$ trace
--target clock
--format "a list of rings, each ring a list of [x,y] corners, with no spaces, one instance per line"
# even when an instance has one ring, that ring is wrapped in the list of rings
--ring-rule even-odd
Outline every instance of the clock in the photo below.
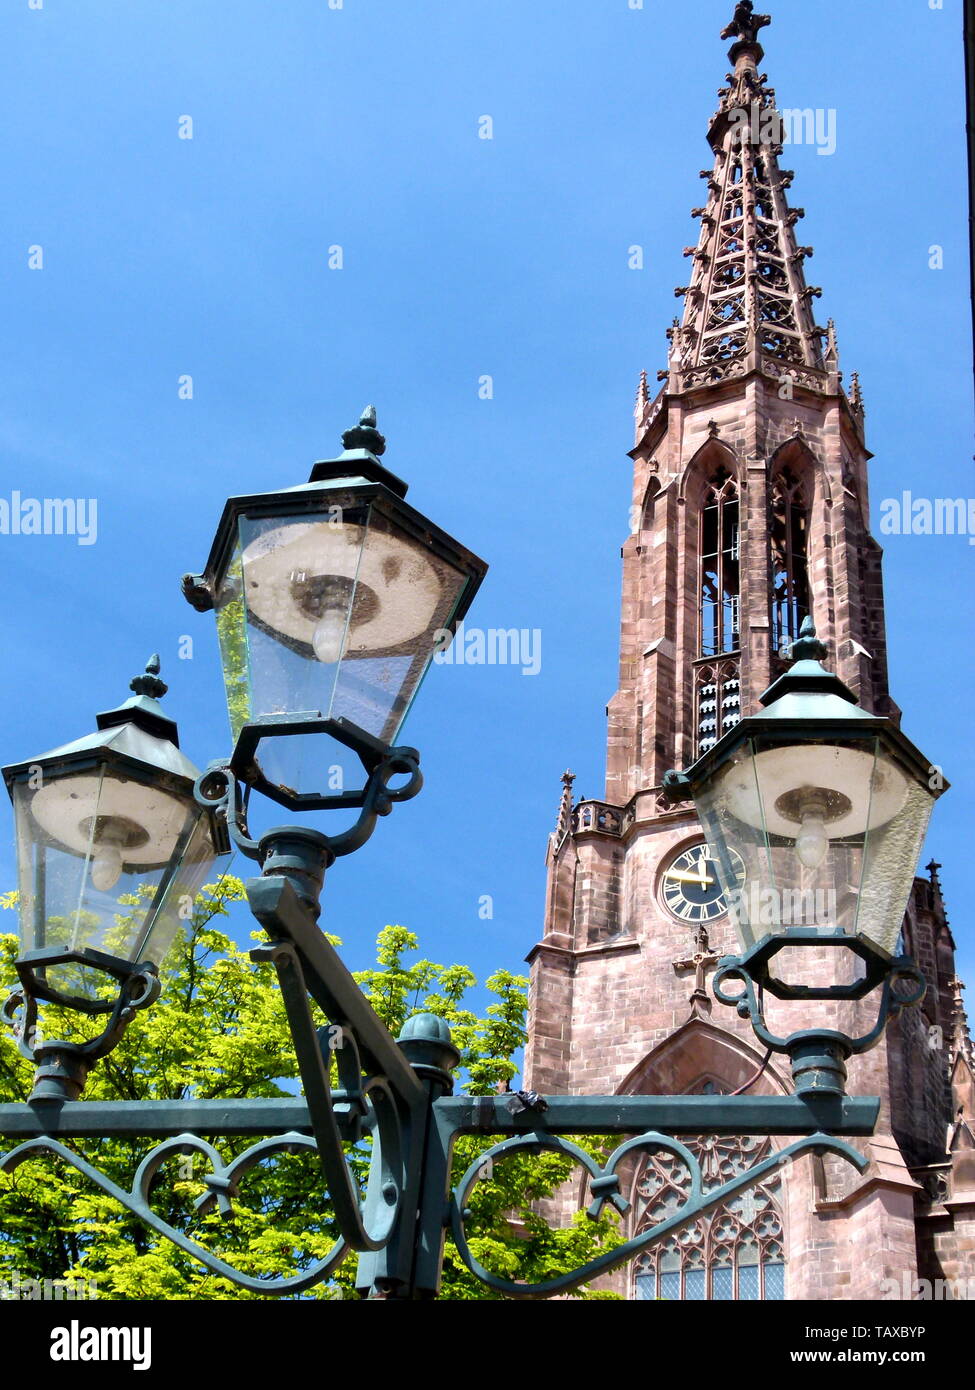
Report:
[[[687,848],[674,857],[664,869],[661,879],[661,891],[664,903],[671,914],[681,921],[702,924],[714,921],[727,912],[727,901],[719,883],[711,845],[703,842]],[[745,866],[737,852],[729,848],[739,887],[745,882]]]

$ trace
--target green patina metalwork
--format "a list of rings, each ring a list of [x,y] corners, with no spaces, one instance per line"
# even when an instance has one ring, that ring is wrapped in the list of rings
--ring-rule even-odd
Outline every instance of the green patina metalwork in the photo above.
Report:
[[[511,1298],[542,1298],[569,1291],[607,1273],[768,1177],[773,1169],[806,1153],[834,1153],[862,1172],[867,1163],[845,1138],[873,1134],[880,1100],[845,1096],[843,1061],[877,1041],[889,1016],[920,998],[924,984],[912,962],[888,956],[868,943],[852,945],[867,965],[867,976],[843,996],[853,998],[883,984],[879,1024],[863,1039],[814,1031],[776,1039],[764,1025],[763,990],[783,998],[839,997],[836,991],[802,991],[774,979],[768,965],[782,944],[831,943],[822,933],[791,932],[720,963],[715,996],[749,1018],[763,1043],[791,1055],[797,1093],[790,1096],[717,1095],[542,1097],[530,1092],[479,1098],[451,1095],[458,1055],[445,1022],[431,1014],[417,1015],[394,1040],[317,924],[319,894],[329,865],[363,845],[395,802],[415,797],[422,783],[415,749],[388,748],[352,726],[309,716],[247,724],[251,712],[240,703],[246,682],[246,637],[231,594],[217,621],[231,674],[230,714],[240,738],[232,760],[212,765],[196,784],[197,798],[263,872],[246,886],[250,908],[270,941],[252,954],[277,970],[304,1091],[304,1100],[142,1102],[134,1105],[78,1102],[64,1088],[23,1104],[0,1106],[0,1132],[21,1140],[0,1162],[6,1172],[45,1152],[71,1165],[133,1215],[213,1272],[259,1294],[295,1295],[330,1277],[348,1254],[357,1254],[356,1287],[367,1297],[421,1300],[438,1296],[446,1231],[450,1230],[466,1266],[492,1289]],[[686,1202],[641,1234],[556,1278],[533,1284],[498,1277],[476,1260],[466,1226],[467,1202],[487,1163],[525,1152],[552,1152],[574,1160],[587,1176],[590,1218],[598,1219],[607,1202],[624,1214],[619,1169],[631,1154],[661,1150],[685,1165],[691,1177]],[[230,1215],[241,1178],[275,1155],[301,1150],[317,1154],[340,1235],[324,1259],[274,1280],[247,1276],[162,1219],[152,1208],[152,1183],[161,1166],[175,1154],[201,1153],[211,1166],[197,1211]],[[298,809],[359,809],[358,822],[336,837],[301,827],[284,827],[254,841],[246,825],[250,790],[269,791],[255,760],[261,737],[327,732],[358,752],[366,778],[362,790],[333,797],[307,793],[282,800]],[[852,697],[818,663],[821,647],[809,623],[796,647],[797,665],[767,693],[763,727],[809,722],[820,739],[882,729],[906,764],[918,772],[921,757],[898,731],[851,706]],[[790,1144],[719,1186],[707,1190],[697,1159],[679,1135],[788,1136]],[[400,501],[406,488],[377,461],[384,444],[370,409],[346,438],[343,459],[316,465],[310,486],[348,475],[351,459],[364,479]],[[158,1137],[126,1191],[63,1141],[106,1134]],[[230,500],[217,534],[206,577],[185,576],[184,592],[203,611],[214,604],[214,576],[225,571],[239,498]],[[675,800],[683,800],[722,763],[743,734],[729,735],[687,773],[669,773],[665,786]],[[500,1136],[451,1191],[451,1152],[459,1135]],[[623,1141],[601,1164],[565,1135],[619,1135]],[[366,1138],[372,1141],[366,1192],[361,1197],[346,1149]],[[203,1135],[262,1137],[229,1163]],[[147,672],[122,718],[136,705],[151,720],[158,667]],[[732,23],[743,42],[752,42],[764,19],[744,3]],[[309,995],[330,1021],[327,1030],[314,1027]],[[471,596],[484,566],[474,560]],[[271,507],[279,498],[270,494],[256,500]],[[332,1049],[335,1029],[343,1046]]]
[[[774,1096],[453,1097],[450,1093],[457,1054],[444,1021],[430,1014],[414,1017],[394,1041],[315,922],[315,909],[295,890],[302,868],[293,862],[248,883],[250,907],[272,942],[254,955],[274,962],[281,983],[305,1093],[304,1101],[142,1103],[136,1106],[66,1101],[0,1106],[0,1131],[24,1138],[0,1163],[5,1172],[45,1152],[70,1164],[149,1227],[217,1274],[251,1291],[285,1296],[297,1294],[330,1277],[345,1258],[358,1253],[357,1286],[366,1297],[436,1298],[448,1228],[467,1267],[493,1290],[515,1298],[539,1298],[570,1291],[608,1272],[764,1178],[772,1168],[808,1152],[832,1153],[863,1169],[865,1160],[840,1137],[872,1134],[880,1106],[874,1098]],[[623,1211],[616,1170],[629,1153],[661,1148],[688,1164],[691,1180],[688,1202],[665,1222],[558,1279],[531,1286],[496,1277],[473,1257],[463,1217],[469,1196],[486,1163],[519,1152],[555,1152],[575,1159],[589,1176],[591,1217],[597,1217],[606,1201]],[[274,1155],[303,1149],[318,1154],[341,1236],[326,1257],[292,1275],[269,1280],[249,1277],[159,1217],[151,1207],[152,1178],[175,1153],[199,1152],[209,1160],[208,1192],[197,1206],[201,1216],[214,1207],[229,1215],[239,1180]],[[706,1133],[804,1136],[719,1188],[705,1192],[696,1160],[676,1136]],[[166,1136],[143,1160],[127,1192],[64,1143],[64,1138],[104,1133]],[[470,1168],[452,1193],[449,1188],[453,1144],[462,1133],[505,1136]],[[360,1200],[345,1149],[367,1134],[373,1141],[366,1195]],[[566,1134],[619,1134],[625,1140],[601,1167]],[[202,1135],[269,1134],[228,1164]],[[311,1020],[309,994],[341,1033],[344,1046],[332,1053]],[[303,841],[295,830],[279,832],[293,851]],[[338,1064],[338,1086],[331,1085],[330,1061],[333,1054]]]

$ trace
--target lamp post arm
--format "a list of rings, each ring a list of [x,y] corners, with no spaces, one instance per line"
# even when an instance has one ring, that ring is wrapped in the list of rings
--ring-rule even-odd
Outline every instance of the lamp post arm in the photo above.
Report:
[[[295,1131],[308,1135],[312,1127],[307,1105],[301,1096],[288,1098],[109,1101],[98,1100],[11,1102],[0,1105],[0,1134],[18,1139],[42,1137],[77,1138],[117,1137],[167,1139],[191,1132],[223,1137],[256,1137]],[[336,1119],[347,1143],[351,1141],[341,1114]]]
[[[368,1072],[384,1075],[393,1089],[409,1106],[421,1105],[425,1099],[423,1088],[391,1034],[370,1004],[346,967],[302,904],[290,882],[283,876],[273,875],[247,881],[246,890],[251,910],[272,941],[287,940],[296,948],[308,991],[332,1022],[349,1029],[354,1037]]]
[[[795,1136],[823,1132],[846,1137],[867,1137],[874,1133],[880,1110],[879,1098],[807,1094],[803,1095],[752,1096],[705,1095],[547,1096],[544,1116],[530,1109],[512,1110],[512,1096],[448,1097],[436,1101],[437,1120],[454,1134],[517,1135],[543,1131],[560,1135],[585,1134],[629,1135],[652,1129],[674,1136],[717,1135]]]
[[[361,1063],[354,1035],[341,1026],[317,1031],[308,1004],[306,985],[295,948],[286,941],[251,951],[252,960],[274,962],[294,1044],[316,1147],[338,1226],[351,1250],[376,1251],[386,1244],[398,1218],[403,1184],[400,1123],[396,1107],[381,1077],[363,1082]],[[335,1102],[344,1113],[354,1142],[361,1138],[363,1128],[373,1128],[373,1166],[378,1168],[383,1202],[371,1204],[379,1219],[375,1228],[369,1231],[363,1218],[357,1191],[343,1151],[343,1135],[338,1125]],[[331,1059],[334,1054],[343,1088],[333,1096],[330,1078]]]

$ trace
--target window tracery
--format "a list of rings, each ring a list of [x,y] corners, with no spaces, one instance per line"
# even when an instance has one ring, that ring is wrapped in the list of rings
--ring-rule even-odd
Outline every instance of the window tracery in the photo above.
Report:
[[[730,729],[741,721],[741,706],[740,666],[736,658],[722,661],[699,664],[695,669],[695,706],[696,758],[706,752]]]
[[[689,1227],[635,1261],[633,1297],[637,1300],[739,1301],[780,1300],[785,1298],[785,1268],[780,1179],[775,1175]],[[645,1156],[634,1185],[635,1235],[677,1212],[687,1199],[690,1173],[675,1155],[662,1152]],[[686,1142],[701,1163],[706,1191],[766,1158],[772,1147],[768,1139],[711,1136]]]

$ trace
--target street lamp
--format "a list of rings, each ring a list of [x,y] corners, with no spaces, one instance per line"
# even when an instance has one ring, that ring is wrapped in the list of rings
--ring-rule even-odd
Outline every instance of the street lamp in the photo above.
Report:
[[[895,956],[904,914],[934,802],[948,784],[892,722],[861,709],[851,691],[821,664],[827,653],[808,617],[792,650],[793,665],[762,696],[763,713],[743,719],[685,773],[668,772],[664,785],[672,801],[693,798],[709,845],[714,874],[726,893],[744,954],[722,963],[714,982],[716,996],[748,1016],[765,1045],[791,1055],[797,1091],[842,1092],[847,1058],[876,1044],[890,1015],[923,997],[924,983],[911,960]],[[878,1023],[857,1040],[834,1029],[805,1030],[783,1039],[771,1033],[765,1023],[763,994],[783,1000],[859,1000],[882,983],[884,987]],[[772,958],[790,946],[851,952],[861,962],[858,979],[846,984],[811,985],[783,980],[770,972]]]
[[[228,500],[203,575],[183,577],[184,592],[196,609],[215,610],[234,749],[199,775],[177,750],[175,728],[159,709],[158,659],[134,683],[135,699],[99,718],[99,734],[4,772],[17,808],[24,947],[13,1006],[28,1004],[22,1032],[30,1036],[38,998],[111,1015],[108,1029],[91,1044],[36,1046],[41,1072],[29,1105],[0,1105],[0,1130],[22,1141],[0,1160],[4,1172],[43,1152],[55,1155],[196,1261],[253,1293],[296,1294],[328,1278],[350,1251],[358,1254],[357,1287],[370,1298],[430,1298],[439,1290],[446,1230],[471,1272],[502,1294],[528,1298],[568,1292],[668,1238],[803,1153],[833,1153],[863,1171],[867,1161],[841,1137],[873,1134],[881,1103],[843,1094],[844,1061],[878,1039],[888,1017],[924,992],[913,962],[892,955],[934,791],[923,759],[887,720],[871,717],[820,663],[825,651],[808,624],[795,648],[796,664],[764,697],[765,714],[744,721],[686,773],[667,774],[668,795],[697,801],[713,859],[741,933],[743,955],[723,962],[715,982],[716,997],[746,1013],[765,1044],[792,1056],[795,1095],[563,1096],[453,1096],[451,1072],[459,1058],[444,1020],[417,1014],[394,1040],[316,922],[325,869],[366,842],[379,818],[420,790],[419,754],[394,742],[424,674],[467,610],[487,567],[404,502],[405,486],[379,462],[385,445],[371,407],[345,437],[340,458],[315,465],[308,485]],[[302,1083],[302,1097],[201,1102],[192,1098],[131,1102],[76,1101],[88,1065],[115,1044],[129,1016],[158,992],[156,968],[172,938],[174,904],[191,901],[216,852],[232,841],[262,869],[246,886],[248,904],[270,941],[250,953],[277,971]],[[608,1203],[625,1212],[620,1172],[637,1152],[667,1152],[690,1172],[689,1200],[638,1235],[568,1273],[532,1286],[492,1274],[477,1261],[466,1229],[471,1191],[498,1158],[548,1151],[572,1158],[588,1172],[592,1217]],[[312,1151],[320,1164],[339,1235],[331,1251],[296,1272],[266,1280],[237,1270],[153,1209],[153,1178],[173,1153],[198,1152],[207,1170],[197,1209],[231,1215],[239,1181],[262,1162],[295,1149]],[[881,1020],[865,1039],[818,1029],[776,1039],[764,1023],[763,994],[800,1000],[860,998],[883,982]],[[773,978],[769,961],[791,943],[850,949],[865,968],[854,984],[813,988]],[[787,1147],[713,1187],[681,1135],[789,1136]],[[153,1136],[161,1141],[142,1160],[129,1192],[62,1141],[105,1134]],[[288,824],[252,840],[246,819],[253,791],[293,811],[358,809],[356,823],[336,834]],[[365,784],[347,791],[322,790],[320,734],[336,739],[359,756]],[[452,1146],[461,1134],[503,1136],[451,1189]],[[818,901],[839,884],[829,919],[795,927],[792,904]],[[567,1135],[618,1134],[622,1141],[601,1166]],[[371,1138],[368,1182],[361,1195],[345,1149]],[[204,1135],[255,1139],[227,1162]],[[321,1028],[308,997],[329,1021]]]
[[[184,593],[196,609],[215,612],[235,755],[230,768],[247,783],[290,809],[316,809],[337,804],[313,782],[322,763],[315,735],[326,732],[356,750],[369,764],[393,745],[430,663],[463,618],[486,571],[485,564],[404,501],[408,486],[380,463],[386,442],[376,427],[376,409],[368,407],[357,426],[345,432],[341,457],[315,464],[307,485],[228,499],[202,576],[184,576]]]
[[[158,968],[219,854],[226,852],[226,831],[214,814],[193,797],[198,771],[179,749],[177,728],[158,702],[168,689],[159,676],[159,658],[155,656],[129,686],[135,694],[120,706],[97,716],[97,731],[38,757],[3,768],[3,776],[14,806],[18,865],[21,953],[16,965],[21,989],[8,1008],[26,1008],[20,1032],[22,1049],[39,1064],[33,1099],[76,1099],[92,1062],[115,1046],[135,1010],[149,1005],[159,994]],[[35,1041],[37,1001],[45,1001],[89,1015],[111,1015],[101,1035],[82,1043]]]
[[[393,745],[435,653],[448,645],[485,575],[487,565],[404,501],[408,486],[379,462],[387,443],[376,427],[376,409],[368,406],[357,425],[343,434],[344,452],[336,459],[315,463],[307,485],[228,499],[203,574],[183,576],[183,592],[197,611],[215,610],[234,751],[230,760],[211,765],[198,787],[202,802],[225,813],[235,845],[271,874],[287,874],[302,901],[316,913],[324,872],[335,859],[362,846],[393,803],[415,797],[422,785],[417,750]],[[252,790],[293,811],[359,809],[358,821],[344,832],[328,835],[306,826],[275,828],[255,842],[247,829],[247,807]],[[319,782],[323,733],[353,750],[366,774],[363,787],[337,792],[324,790]]]

